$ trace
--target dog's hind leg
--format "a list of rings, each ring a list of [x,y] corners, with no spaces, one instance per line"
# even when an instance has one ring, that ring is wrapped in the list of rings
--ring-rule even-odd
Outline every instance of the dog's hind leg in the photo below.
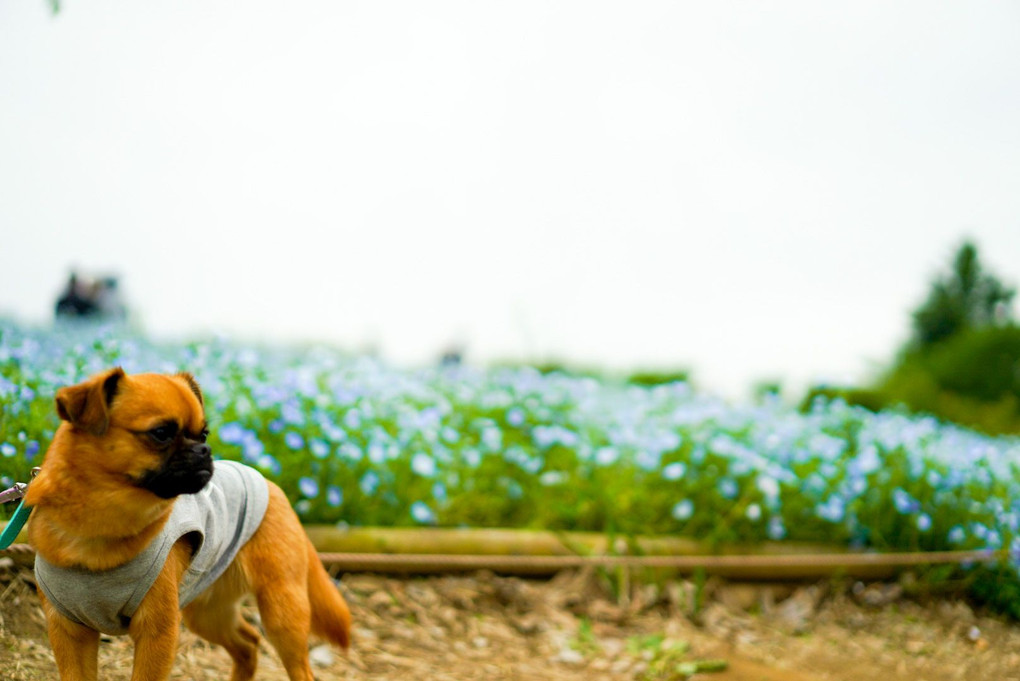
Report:
[[[205,610],[189,606],[184,612],[184,622],[191,631],[212,643],[222,646],[233,660],[233,668],[230,681],[250,681],[254,679],[257,663],[259,635],[255,628],[242,618],[237,608],[228,608],[221,611],[209,609]]]
[[[238,555],[237,562],[242,565],[256,599],[264,633],[279,655],[291,681],[313,681],[308,655],[308,642],[312,625],[311,607],[308,590],[308,564],[307,537],[281,489],[270,484],[270,502],[260,527]]]
[[[234,663],[230,681],[252,681],[257,667],[259,634],[256,629],[241,617],[239,602],[247,588],[241,569],[235,563],[211,586],[182,611],[184,623],[191,631],[210,642],[221,646],[228,652]]]
[[[314,681],[309,662],[308,643],[311,626],[311,610],[305,585],[301,583],[287,582],[288,583],[267,584],[262,588],[255,590],[264,633],[279,655],[291,681]]]

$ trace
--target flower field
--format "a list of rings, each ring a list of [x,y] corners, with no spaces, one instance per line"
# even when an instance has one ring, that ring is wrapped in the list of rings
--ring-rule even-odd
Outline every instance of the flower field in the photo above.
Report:
[[[737,405],[677,383],[648,388],[615,381],[540,373],[528,367],[482,369],[463,366],[397,369],[375,360],[321,347],[259,347],[218,338],[186,343],[156,343],[120,328],[71,326],[39,330],[0,320],[0,486],[27,480],[58,424],[52,401],[56,389],[118,364],[127,371],[192,372],[204,389],[214,455],[253,464],[285,489],[305,522],[359,525],[509,527],[606,531],[624,534],[681,534],[717,543],[800,539],[887,550],[1002,548],[1020,556],[1020,440],[993,438],[927,418],[896,412],[873,413],[835,401],[819,401],[805,414],[775,399]]]

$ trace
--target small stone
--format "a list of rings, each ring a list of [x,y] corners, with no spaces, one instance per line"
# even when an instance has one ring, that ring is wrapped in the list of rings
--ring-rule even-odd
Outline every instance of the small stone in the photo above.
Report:
[[[328,645],[321,645],[313,648],[309,651],[309,659],[314,666],[326,668],[333,665],[335,657],[331,649]]]
[[[556,661],[566,664],[573,665],[580,665],[584,663],[584,656],[578,651],[571,648],[563,648],[556,657]]]

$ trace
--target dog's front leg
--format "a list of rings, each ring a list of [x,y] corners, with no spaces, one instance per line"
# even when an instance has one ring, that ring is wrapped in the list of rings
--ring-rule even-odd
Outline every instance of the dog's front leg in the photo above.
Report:
[[[131,635],[135,646],[133,669],[131,681],[163,681],[169,678],[176,653],[178,640],[180,621],[180,613],[175,602],[170,610],[157,620],[140,627],[136,634],[134,623],[137,619],[132,620]]]
[[[98,676],[98,655],[99,633],[89,628],[63,617],[49,602],[40,589],[39,596],[47,621],[48,633],[61,681],[96,681]]]
[[[129,633],[135,645],[133,673],[130,681],[165,681],[169,677],[176,654],[181,620],[178,585],[187,562],[186,548],[179,542],[172,550],[165,566],[131,618]]]

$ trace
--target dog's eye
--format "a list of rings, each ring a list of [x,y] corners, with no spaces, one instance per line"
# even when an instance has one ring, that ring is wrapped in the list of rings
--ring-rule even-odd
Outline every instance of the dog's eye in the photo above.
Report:
[[[148,433],[157,444],[166,444],[173,440],[177,433],[177,426],[174,424],[165,424],[149,430]]]
[[[209,430],[206,426],[198,435],[197,440],[202,443],[205,443],[209,434]]]

